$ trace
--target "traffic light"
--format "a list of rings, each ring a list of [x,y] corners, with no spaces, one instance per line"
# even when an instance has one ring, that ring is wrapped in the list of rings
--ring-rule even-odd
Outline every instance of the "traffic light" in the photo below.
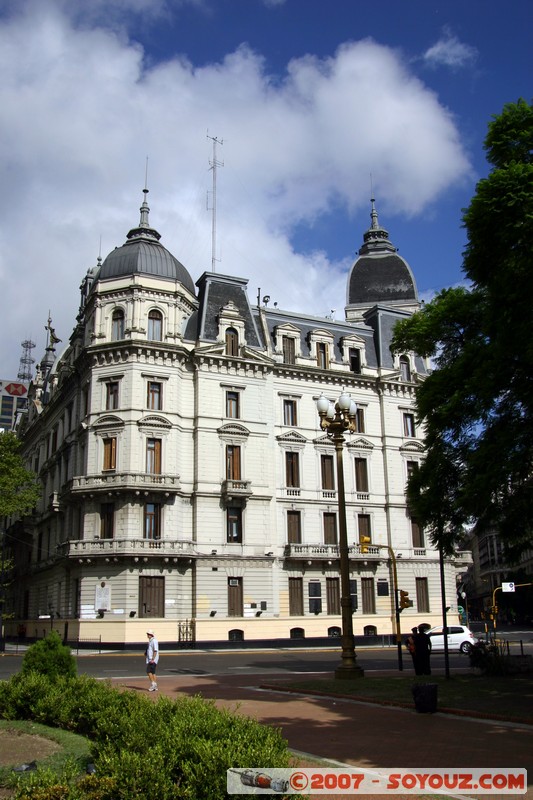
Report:
[[[365,535],[361,535],[359,539],[360,547],[360,552],[363,553],[368,553],[370,542],[371,544],[371,539],[370,537]]]
[[[400,609],[408,608],[413,606],[413,601],[409,599],[409,591],[400,590]]]

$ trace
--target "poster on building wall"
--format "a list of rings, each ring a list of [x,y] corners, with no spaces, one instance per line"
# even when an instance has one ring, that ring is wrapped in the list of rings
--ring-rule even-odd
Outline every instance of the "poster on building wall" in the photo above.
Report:
[[[111,586],[103,582],[95,587],[95,611],[107,611],[111,610]]]

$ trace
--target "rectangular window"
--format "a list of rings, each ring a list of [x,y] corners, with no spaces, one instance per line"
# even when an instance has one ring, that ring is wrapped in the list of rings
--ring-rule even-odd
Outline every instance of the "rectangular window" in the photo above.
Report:
[[[304,611],[303,608],[303,578],[289,578],[289,615],[294,616],[303,616]]]
[[[301,511],[287,511],[287,540],[289,544],[300,544],[302,540],[301,531]]]
[[[113,538],[114,532],[114,522],[115,508],[114,503],[103,503],[100,507],[100,538],[105,539],[109,539]]]
[[[322,369],[328,369],[329,365],[329,360],[328,345],[323,342],[316,342],[316,350],[317,366]]]
[[[234,419],[240,418],[240,406],[239,399],[240,401],[239,393],[234,391],[226,391],[226,417]]]
[[[324,542],[324,544],[333,545],[337,545],[337,521],[335,513],[328,512],[323,514]]]
[[[331,455],[321,455],[321,469],[322,489],[331,491],[335,490],[334,465],[334,457]]]
[[[293,337],[283,336],[282,339],[283,361],[287,364],[295,364],[295,340]]]
[[[408,479],[418,470],[419,466],[418,462],[416,461],[408,460],[406,463],[406,467],[407,479]]]
[[[243,592],[242,577],[233,577],[228,579],[228,616],[233,617],[243,617]]]
[[[116,447],[117,441],[116,437],[111,437],[103,440],[104,453],[103,464],[103,470],[112,470],[116,469]]]
[[[295,452],[286,452],[285,456],[286,466],[286,487],[298,488],[300,486],[299,465],[299,454]]]
[[[349,583],[350,589],[350,594],[352,613],[356,612],[358,608],[357,579],[350,579]]]
[[[114,381],[106,384],[106,410],[111,410],[119,408],[119,381]]]
[[[318,614],[322,612],[321,585],[320,581],[310,581],[308,585],[309,601],[309,612],[314,614]]]
[[[147,388],[147,407],[151,410],[162,410],[162,383],[153,381],[148,381]]]
[[[285,399],[283,402],[283,411],[284,425],[293,427],[297,426],[297,405],[296,400]]]
[[[369,492],[368,474],[368,463],[366,458],[355,458],[355,470],[356,492],[367,493]]]
[[[358,407],[356,411],[355,424],[355,432],[360,433],[365,433],[365,412],[364,408]]]
[[[162,443],[161,439],[149,438],[146,442],[146,472],[149,474],[161,474],[161,447]]]
[[[372,578],[361,578],[362,604],[362,610],[363,614],[375,614],[376,612],[375,602],[374,579]]]
[[[339,615],[341,612],[339,579],[335,577],[336,578],[326,578],[327,615]]]
[[[403,413],[403,428],[404,436],[415,437],[415,419],[414,414],[410,413]]]
[[[241,450],[240,446],[230,445],[226,445],[226,479],[231,480],[241,480]]]
[[[239,507],[228,507],[226,512],[227,520],[227,543],[242,543],[242,509]]]
[[[353,373],[357,374],[361,374],[361,359],[360,350],[357,348],[350,348],[349,353],[350,369]]]
[[[424,533],[423,529],[416,518],[411,518],[410,520],[411,526],[412,544],[414,548],[425,548],[424,537]]]
[[[428,584],[428,580],[425,576],[421,578],[416,578],[416,587],[417,609],[418,613],[429,613],[430,611]]]
[[[366,514],[358,514],[358,527],[359,543],[362,545],[366,545],[370,544],[371,540],[371,536],[370,515]]]
[[[144,509],[144,538],[151,540],[159,540],[161,537],[161,508],[160,504],[154,503],[146,503]]]

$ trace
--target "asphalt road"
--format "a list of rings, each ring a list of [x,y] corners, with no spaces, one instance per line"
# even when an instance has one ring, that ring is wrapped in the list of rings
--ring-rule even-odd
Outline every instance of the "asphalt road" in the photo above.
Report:
[[[332,673],[340,662],[340,649],[291,650],[259,651],[253,650],[231,651],[202,651],[162,652],[158,671],[160,675],[169,674],[199,675],[263,674],[284,673],[291,675]],[[132,678],[144,675],[144,653],[141,648],[138,653],[81,653],[77,658],[79,673],[102,678]],[[357,651],[358,662],[368,675],[377,670],[398,670],[398,657],[396,648],[364,648]],[[23,653],[15,654],[8,650],[0,660],[0,679],[6,679],[19,671]],[[450,670],[469,668],[468,656],[452,653],[450,657]],[[432,665],[434,669],[444,669],[444,654],[432,654]],[[404,671],[413,673],[410,655],[404,649],[403,656]]]
[[[286,673],[290,675],[332,673],[340,662],[340,648],[326,648],[228,651],[224,650],[162,651],[158,674],[179,675],[221,675]],[[144,649],[140,646],[138,652],[73,652],[77,659],[79,673],[102,678],[123,677],[132,678],[144,675]],[[398,672],[398,656],[396,647],[358,647],[356,651],[359,665],[370,675],[373,671],[390,670]],[[512,653],[519,654],[522,646],[524,653],[533,654],[533,629],[499,631],[498,636],[509,641]],[[24,651],[8,645],[5,655],[0,654],[0,679],[6,679],[19,671]],[[457,653],[450,653],[450,671],[463,670],[469,667],[468,656]],[[431,659],[432,668],[436,671],[444,669],[444,654],[433,652]],[[404,647],[402,654],[405,674],[413,673],[411,658]],[[481,637],[481,630],[475,633]]]

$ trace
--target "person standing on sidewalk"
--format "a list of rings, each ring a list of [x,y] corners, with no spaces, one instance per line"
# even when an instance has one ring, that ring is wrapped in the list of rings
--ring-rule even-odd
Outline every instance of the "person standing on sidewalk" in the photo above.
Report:
[[[431,673],[430,661],[431,649],[431,638],[426,634],[423,626],[419,626],[417,632],[413,635],[415,651],[414,653],[413,660],[416,675],[430,675]]]
[[[149,692],[158,690],[156,679],[156,671],[159,658],[159,646],[153,630],[148,630],[147,635],[149,638],[147,647],[145,651],[146,666],[146,670],[150,683]]]

